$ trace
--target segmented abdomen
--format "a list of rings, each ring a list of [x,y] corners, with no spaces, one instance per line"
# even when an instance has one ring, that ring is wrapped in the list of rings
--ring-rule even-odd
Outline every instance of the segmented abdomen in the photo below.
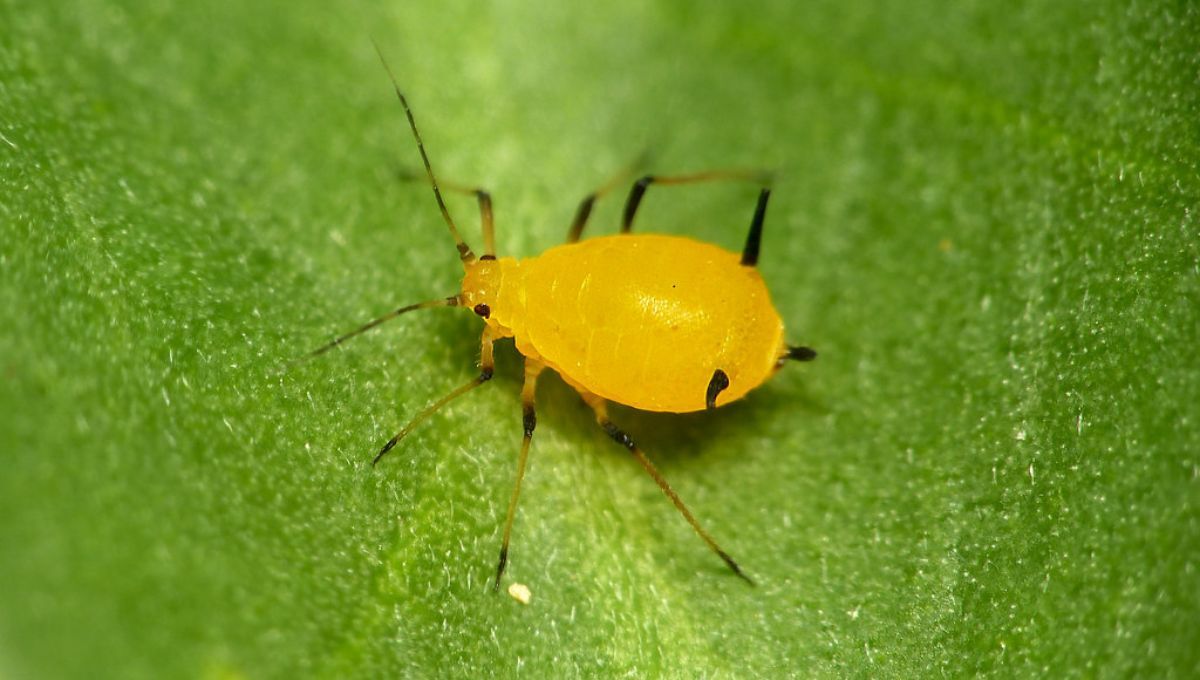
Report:
[[[518,346],[530,347],[569,382],[608,399],[646,410],[681,412],[705,409],[705,392],[716,368],[729,375],[730,385],[720,396],[718,405],[738,398],[770,376],[782,347],[782,324],[756,269],[740,265],[739,256],[718,247],[682,237],[655,235],[623,235],[593,239],[548,250],[540,256],[522,262],[525,324],[516,330]]]

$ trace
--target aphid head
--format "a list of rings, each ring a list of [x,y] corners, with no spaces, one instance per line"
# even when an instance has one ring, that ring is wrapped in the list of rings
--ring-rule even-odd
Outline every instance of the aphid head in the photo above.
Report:
[[[465,271],[459,296],[459,305],[470,310],[494,327],[506,327],[513,310],[511,296],[503,293],[505,277],[516,264],[513,258],[503,258],[497,259],[485,256],[469,263],[464,263]]]
[[[499,261],[493,258],[484,258],[465,264],[465,270],[460,297],[460,304],[464,307],[475,309],[479,304],[490,307],[494,305],[500,277],[500,270]],[[485,318],[486,314],[479,314]]]

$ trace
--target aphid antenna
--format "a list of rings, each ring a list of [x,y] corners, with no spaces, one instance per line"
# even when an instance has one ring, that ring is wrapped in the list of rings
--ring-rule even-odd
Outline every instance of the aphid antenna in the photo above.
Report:
[[[290,367],[323,354],[339,346],[345,342],[388,321],[408,312],[424,309],[439,307],[457,307],[460,302],[459,297],[457,295],[404,306],[394,310],[370,321],[356,329],[340,336],[315,350],[304,355],[286,365]]]
[[[476,256],[461,236],[451,216],[442,196],[438,183],[427,154],[412,111],[398,83],[377,42],[372,37],[372,43],[382,64],[392,83],[395,92],[403,108],[420,153],[428,179],[430,183],[441,213],[456,243],[456,247],[464,265],[472,263],[476,260]]]

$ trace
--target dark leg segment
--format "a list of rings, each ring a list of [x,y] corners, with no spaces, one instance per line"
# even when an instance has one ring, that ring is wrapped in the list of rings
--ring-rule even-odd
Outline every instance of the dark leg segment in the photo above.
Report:
[[[814,349],[804,346],[789,346],[787,353],[784,358],[797,361],[810,361],[815,359],[817,354]]]
[[[525,377],[522,392],[523,424],[524,432],[518,462],[517,474],[506,516],[502,542],[493,590],[499,589],[501,579],[506,568],[511,532],[526,466],[532,436],[536,426],[535,397],[537,378],[544,368],[542,362],[526,358],[525,366]]]
[[[755,267],[758,260],[763,224],[770,192],[770,188],[763,188],[758,198],[755,211],[744,248],[741,262],[743,266]]]
[[[599,197],[599,192],[593,192],[585,197],[579,205],[568,234],[567,243],[575,243],[579,241],[594,206],[594,202]]]
[[[771,177],[769,173],[761,171],[712,171],[686,175],[670,176],[658,176],[648,175],[641,178],[635,182],[625,203],[621,229],[621,233],[629,233],[632,228],[632,223],[646,190],[651,184],[670,185],[687,184],[706,181],[723,180],[739,180],[756,182],[764,185],[770,183]]]
[[[445,190],[473,196],[477,199],[481,215],[481,225],[484,241],[484,254],[481,259],[495,259],[494,221],[492,199],[489,192],[481,188],[443,180],[439,180],[438,186]],[[422,174],[402,169],[399,173],[399,177],[404,181],[427,182],[427,178]]]
[[[494,339],[489,327],[485,326],[481,341],[481,371],[480,375],[468,382],[461,385],[432,404],[428,406],[418,414],[384,445],[372,462],[372,466],[376,465],[396,444],[426,419],[441,408],[458,397],[490,380],[494,372],[493,343]]]
[[[698,535],[726,564],[735,574],[751,585],[755,584],[741,569],[737,563],[720,547],[707,531],[703,528],[678,495],[652,463],[626,433],[621,430],[607,418],[607,404],[604,399],[593,394],[581,392],[581,396],[594,410],[597,422],[604,431],[614,440],[626,448],[637,460],[658,485],[660,489],[671,501]]]
[[[620,183],[638,167],[644,164],[647,154],[644,153],[635,162],[612,177],[599,188],[584,198],[579,204],[567,238],[567,243],[573,243],[578,242],[590,216],[596,200],[608,193]]]

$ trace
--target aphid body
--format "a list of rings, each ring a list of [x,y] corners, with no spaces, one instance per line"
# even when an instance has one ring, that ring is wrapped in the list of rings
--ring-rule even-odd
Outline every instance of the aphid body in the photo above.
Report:
[[[328,343],[308,356],[320,354],[363,332],[409,311],[434,307],[465,307],[486,320],[481,339],[480,374],[425,408],[384,445],[372,462],[377,463],[413,428],[450,401],[493,378],[493,342],[510,336],[525,359],[522,424],[524,431],[494,585],[498,589],[507,561],[511,530],[536,420],[534,399],[538,375],[547,368],[555,370],[593,410],[599,427],[633,455],[703,540],[739,577],[751,581],[707,532],[633,440],[607,417],[609,400],[643,410],[681,413],[714,408],[739,398],[768,379],[788,359],[806,361],[816,357],[813,349],[785,345],[782,322],[756,266],[770,189],[762,187],[741,256],[713,245],[678,236],[632,234],[632,222],[646,189],[653,184],[678,184],[715,179],[750,179],[765,182],[764,174],[717,172],[672,177],[644,176],[634,184],[625,206],[620,234],[580,241],[595,200],[612,188],[613,180],[581,201],[566,243],[529,258],[495,257],[492,199],[486,191],[437,181],[404,94],[396,87],[440,210],[454,240],[465,272],[460,293],[453,296],[402,307]],[[441,188],[475,195],[480,208],[485,254],[477,257],[462,238],[442,198]]]
[[[783,326],[757,268],[741,265],[738,255],[710,244],[678,236],[624,234],[561,245],[529,259],[478,260],[468,265],[460,296],[463,307],[486,305],[490,312],[486,321],[496,338],[512,337],[520,353],[555,370],[568,384],[608,400],[648,411],[681,413],[705,409],[708,387],[717,369],[725,373],[729,385],[716,396],[716,407],[737,399],[769,378],[788,351],[783,341]]]

